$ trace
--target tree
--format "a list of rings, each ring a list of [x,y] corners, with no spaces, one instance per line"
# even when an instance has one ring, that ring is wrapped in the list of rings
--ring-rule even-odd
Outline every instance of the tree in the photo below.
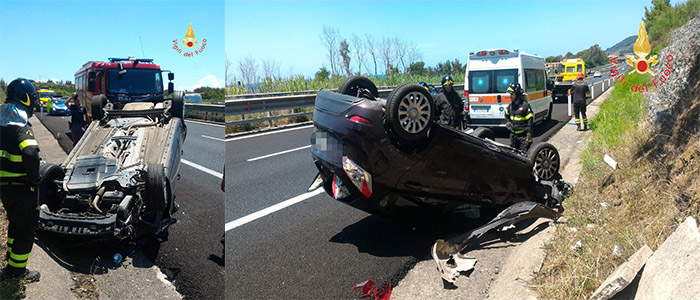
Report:
[[[425,63],[421,61],[417,62],[414,62],[410,64],[408,69],[407,72],[407,73],[411,74],[420,75],[425,75]]]
[[[247,88],[254,92],[256,88],[255,85],[258,84],[258,67],[256,63],[254,58],[249,56],[239,61],[238,66],[239,71],[241,75],[245,81]]]
[[[342,59],[343,68],[344,68],[347,75],[351,77],[352,73],[350,69],[350,62],[351,60],[349,46],[346,40],[344,39],[343,39],[340,44],[340,55]]]
[[[323,66],[315,73],[314,78],[315,81],[325,81],[329,79],[330,73],[326,68],[327,67]]]
[[[4,79],[0,79],[0,89],[3,91],[5,91],[6,87],[6,81],[5,83]]]
[[[400,66],[403,71],[406,72],[406,67],[405,60],[408,49],[407,50],[408,46],[404,42],[397,38],[395,38],[393,42],[394,48],[394,56],[396,61],[397,59],[397,69]]]
[[[391,68],[393,68],[392,51],[392,39],[384,37],[382,41],[381,49],[381,53],[380,53],[385,65],[385,74],[388,73]]]
[[[376,46],[376,44],[374,38],[370,35],[368,34],[364,37],[366,37],[366,48],[372,59],[374,67],[374,73],[372,74],[376,75],[377,74],[377,70],[378,52]]]
[[[275,80],[281,77],[279,69],[279,63],[274,60],[263,60],[262,63],[263,72],[263,76],[272,80]]]
[[[334,74],[338,74],[336,64],[338,53],[338,46],[339,33],[337,29],[329,27],[324,25],[322,31],[321,36],[321,40],[324,46],[328,52],[327,54],[330,64],[331,72]]]
[[[228,81],[229,75],[229,70],[231,65],[231,61],[229,60],[227,56],[225,58],[225,84],[224,86],[225,88],[228,87],[229,83],[229,79]]]
[[[354,33],[353,32],[351,39],[353,47],[355,59],[356,59],[358,67],[358,74],[362,74],[362,66],[365,62],[365,58],[366,50],[364,49],[364,45],[363,41],[361,37]]]

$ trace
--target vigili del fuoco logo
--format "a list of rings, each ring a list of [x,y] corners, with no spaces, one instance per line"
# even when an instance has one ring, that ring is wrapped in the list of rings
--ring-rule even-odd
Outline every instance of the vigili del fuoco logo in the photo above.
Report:
[[[640,27],[638,36],[633,48],[635,55],[627,55],[626,63],[633,68],[628,74],[636,73],[643,74],[650,73],[654,78],[651,83],[658,89],[658,84],[665,83],[670,75],[673,65],[673,57],[671,54],[667,55],[666,60],[665,68],[659,77],[650,68],[658,63],[657,54],[647,60],[647,56],[651,53],[651,48],[643,20]],[[609,60],[613,65],[611,66],[610,77],[614,78],[621,86],[625,86],[627,79],[618,69],[617,56]],[[631,85],[630,91],[643,93],[648,91],[647,82],[643,85]]]
[[[182,54],[186,57],[193,57],[194,55],[198,55],[202,53],[205,48],[207,40],[202,38],[202,44],[198,47],[199,42],[198,39],[195,39],[195,35],[191,23],[190,23],[187,31],[185,35],[185,39],[182,39],[181,42],[177,39],[173,40],[173,49],[178,53]],[[184,45],[180,49],[180,43]],[[185,52],[183,54],[183,48]],[[193,51],[187,51],[189,50],[195,50]]]

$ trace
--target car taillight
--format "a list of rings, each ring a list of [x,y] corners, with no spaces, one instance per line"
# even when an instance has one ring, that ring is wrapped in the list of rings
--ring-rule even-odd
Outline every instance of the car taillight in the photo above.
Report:
[[[509,54],[509,51],[505,50],[500,50],[499,49],[498,54],[501,55]]]
[[[469,91],[467,89],[466,91],[465,89],[464,94],[465,99],[468,99],[469,95]]]
[[[334,199],[339,200],[344,198],[350,195],[350,194],[347,188],[339,178],[336,174],[333,177],[332,186],[332,190]]]
[[[481,52],[477,52],[477,56],[484,56],[488,53],[485,51],[479,51]]]
[[[348,118],[351,121],[362,124],[371,126],[373,125],[371,121],[367,119],[360,116],[354,115]]]
[[[347,176],[351,181],[360,191],[366,198],[370,197],[372,193],[372,182],[371,175],[360,167],[346,156],[343,156],[342,160],[343,164],[343,170]]]

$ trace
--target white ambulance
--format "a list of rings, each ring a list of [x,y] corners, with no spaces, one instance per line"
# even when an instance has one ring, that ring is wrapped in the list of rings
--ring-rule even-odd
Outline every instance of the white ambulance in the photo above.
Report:
[[[489,49],[470,54],[466,69],[464,95],[465,99],[465,111],[468,115],[470,120],[468,127],[504,127],[506,122],[503,110],[511,103],[510,95],[507,90],[512,81],[520,83],[524,91],[535,116],[535,123],[551,119],[553,105],[551,95],[547,88],[547,79],[544,59],[536,55],[502,49]]]

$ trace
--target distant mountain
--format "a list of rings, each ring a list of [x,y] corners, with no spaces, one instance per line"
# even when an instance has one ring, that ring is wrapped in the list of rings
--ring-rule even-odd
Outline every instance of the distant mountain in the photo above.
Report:
[[[605,51],[608,55],[631,54],[633,53],[633,46],[637,38],[636,34],[635,36],[631,36],[627,38],[626,38],[613,46],[605,50]]]

